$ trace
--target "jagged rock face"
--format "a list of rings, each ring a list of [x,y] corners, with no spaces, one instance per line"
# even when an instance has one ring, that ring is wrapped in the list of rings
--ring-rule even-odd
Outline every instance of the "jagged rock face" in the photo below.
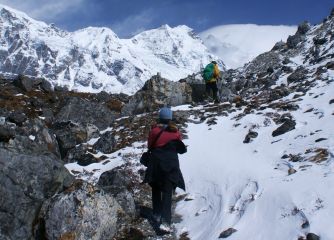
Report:
[[[115,199],[111,195],[96,187],[84,182],[78,182],[63,193],[59,194],[52,198],[43,205],[38,221],[39,221],[39,225],[35,228],[36,230],[35,234],[37,239],[90,239],[95,240],[112,239],[118,229],[118,228],[123,210]]]
[[[96,92],[105,91],[115,93],[123,92],[129,94],[133,94],[143,86],[145,81],[158,72],[167,78],[176,81],[198,70],[204,64],[218,58],[210,54],[208,50],[190,28],[183,26],[172,28],[166,25],[160,28],[144,32],[130,39],[121,39],[111,30],[107,28],[95,28],[91,27],[73,32],[67,32],[57,28],[53,25],[48,25],[42,22],[35,21],[23,13],[0,5],[0,72],[8,74],[20,74],[43,77],[55,85],[67,86],[71,90],[78,90],[88,92]]]
[[[33,234],[32,229],[34,225],[40,209],[44,201],[63,189],[64,187],[68,187],[73,180],[73,178],[65,168],[62,162],[52,155],[32,155],[14,152],[0,147],[0,193],[1,197],[0,226],[0,235],[6,236],[1,239],[31,239]]]
[[[122,112],[123,115],[128,115],[154,111],[158,110],[162,105],[174,106],[191,103],[192,99],[192,90],[190,86],[186,83],[172,82],[166,79],[162,78],[158,75],[156,75],[146,82],[143,88],[130,98],[129,102],[123,107]]]
[[[75,123],[84,125],[93,124],[97,126],[98,128],[103,129],[107,128],[113,121],[115,119],[119,116],[119,114],[111,110],[104,105],[84,99],[75,97],[76,98],[70,98],[66,104],[59,112],[56,116],[56,121],[60,122],[63,121],[71,121]]]

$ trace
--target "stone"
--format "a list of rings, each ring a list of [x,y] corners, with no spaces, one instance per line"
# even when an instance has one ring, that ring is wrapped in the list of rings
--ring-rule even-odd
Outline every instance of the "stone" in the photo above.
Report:
[[[119,117],[119,113],[112,111],[104,105],[100,103],[87,100],[87,99],[76,97],[72,97],[67,101],[65,106],[61,108],[61,110],[57,113],[56,117],[56,121],[62,122],[63,121],[70,121],[74,123],[79,124],[83,126],[87,126],[89,124],[93,124],[101,130],[105,129],[111,125],[115,119]]]
[[[272,136],[275,137],[286,133],[287,132],[291,131],[291,130],[295,129],[296,122],[294,120],[290,119],[286,119],[284,123],[282,125],[272,132]]]
[[[27,120],[27,116],[22,112],[16,111],[12,113],[11,113],[7,119],[8,121],[16,124],[17,125],[22,126],[22,124]]]
[[[116,146],[116,141],[114,136],[112,132],[111,131],[107,131],[109,132],[104,133],[99,139],[93,146],[93,150],[94,149],[97,151],[107,154],[109,154],[113,152]]]
[[[233,233],[237,232],[237,230],[233,228],[228,228],[228,229],[223,231],[219,236],[219,238],[227,238],[233,234]]]
[[[294,168],[289,168],[288,173],[288,175],[291,175],[297,172]]]
[[[306,80],[308,72],[308,70],[303,67],[300,67],[296,69],[293,73],[289,75],[287,79],[288,83],[289,84],[302,81],[302,80]]]
[[[305,21],[300,24],[299,25],[297,31],[298,34],[305,35],[311,28],[310,23],[306,21]]]
[[[258,133],[254,131],[249,131],[244,140],[243,143],[249,143],[253,140],[252,139],[257,137],[258,135]]]
[[[14,80],[14,84],[18,87],[22,89],[23,91],[28,92],[32,90],[33,89],[34,81],[33,79],[23,75],[19,75],[17,78],[17,79]]]
[[[113,238],[120,226],[123,211],[116,199],[106,192],[101,189],[83,181],[78,181],[64,192],[53,197],[44,203],[40,212],[35,229],[35,235],[39,235],[44,232],[45,239],[90,239],[94,240],[109,239],[113,239]]]
[[[327,41],[327,39],[325,38],[320,38],[317,37],[313,38],[313,41],[315,45],[322,45],[326,43]]]
[[[296,35],[289,36],[287,39],[287,46],[289,49],[293,49],[296,48],[299,43],[302,42],[303,38],[300,34],[294,34]]]
[[[286,47],[286,43],[282,41],[278,41],[280,42],[276,42],[273,48],[272,47],[272,51],[281,50],[285,48]]]
[[[56,138],[58,142],[60,151],[62,158],[65,158],[67,154],[70,149],[75,148],[75,146],[84,142],[87,140],[87,135],[86,128],[85,128],[78,124],[76,124],[70,121],[65,121],[67,122],[55,122],[52,127],[52,128],[56,135]]]
[[[176,106],[193,102],[192,101],[192,90],[189,84],[185,82],[173,82],[156,75],[146,82],[142,89],[132,96],[129,101],[122,109],[122,115],[125,116],[147,112],[155,111],[161,107],[165,105],[170,106]]]
[[[52,155],[31,155],[18,153],[0,148],[0,194],[1,198],[0,225],[0,232],[7,237],[2,239],[33,239],[33,234],[32,230],[37,216],[44,201],[69,186],[72,182],[73,178],[64,166],[62,162]]]
[[[129,173],[124,170],[120,168],[115,168],[115,169],[103,173],[100,177],[97,185],[114,196],[123,209],[130,217],[134,217],[136,213],[136,209],[134,199],[131,193],[126,189],[129,189],[132,183]]]
[[[87,145],[85,144],[81,144],[69,150],[68,151],[65,158],[62,160],[66,163],[69,163],[76,162],[81,166],[87,166],[93,163],[99,162],[98,161],[98,159],[97,159],[90,153]]]
[[[3,142],[8,143],[11,138],[12,140],[15,136],[15,135],[14,131],[4,126],[0,126],[0,142]]]
[[[326,68],[329,69],[334,70],[334,61],[331,61],[326,64]]]
[[[306,237],[306,240],[320,240],[320,237],[317,235],[313,233],[308,233]]]
[[[329,102],[329,104],[333,104],[334,103],[334,99],[331,99]]]

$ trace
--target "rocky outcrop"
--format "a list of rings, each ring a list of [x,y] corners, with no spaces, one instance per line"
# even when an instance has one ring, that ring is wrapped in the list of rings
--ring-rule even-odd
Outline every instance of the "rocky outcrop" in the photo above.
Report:
[[[192,92],[191,88],[187,83],[183,82],[173,82],[156,75],[146,82],[143,88],[130,98],[129,102],[123,107],[122,111],[122,115],[126,115],[137,114],[146,112],[150,112],[158,110],[162,105],[175,106],[193,102],[192,101]]]
[[[116,199],[126,213],[130,216],[134,217],[136,213],[135,201],[132,195],[128,189],[130,189],[132,184],[131,179],[129,173],[124,170],[125,169],[117,168],[110,171],[104,172],[101,176],[98,182],[98,186],[99,186],[107,192],[111,193]]]
[[[111,110],[104,105],[78,97],[71,97],[66,102],[65,106],[62,107],[59,112],[56,116],[56,122],[69,121],[86,126],[89,124],[95,124],[98,128],[102,130],[106,128],[111,125],[111,123],[120,115],[116,112]]]
[[[123,210],[113,196],[94,186],[84,182],[79,181],[64,192],[53,197],[44,203],[38,218],[38,223],[35,229],[35,238],[40,239],[90,239],[94,240],[111,239],[116,233],[121,222],[122,214],[124,215]]]
[[[1,239],[31,239],[33,234],[32,231],[35,221],[43,202],[70,185],[73,180],[73,178],[65,168],[62,162],[52,155],[32,155],[14,152],[0,147],[0,193],[1,197],[0,212],[0,233],[6,237]]]

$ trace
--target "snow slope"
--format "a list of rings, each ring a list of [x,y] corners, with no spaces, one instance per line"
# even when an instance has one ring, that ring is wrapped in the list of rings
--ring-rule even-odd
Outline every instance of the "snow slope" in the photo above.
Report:
[[[299,110],[293,113],[294,118],[298,120],[296,129],[281,136],[272,137],[271,133],[277,126],[271,122],[269,126],[264,114],[250,114],[238,121],[234,122],[233,117],[241,113],[243,109],[227,117],[217,117],[217,125],[209,126],[202,124],[189,124],[188,131],[189,140],[184,140],[188,146],[188,153],[181,156],[180,164],[186,180],[187,192],[192,201],[183,201],[178,204],[176,212],[183,216],[183,222],[177,225],[179,233],[188,232],[191,239],[197,240],[208,239],[217,239],[221,232],[231,227],[238,231],[228,238],[239,240],[248,239],[256,240],[277,239],[295,239],[309,232],[315,232],[323,239],[328,240],[333,239],[334,233],[333,223],[334,215],[334,206],[333,202],[334,194],[334,142],[333,107],[328,104],[333,95],[334,87],[333,81],[330,86],[321,83],[312,91],[313,95],[304,96]],[[289,162],[281,158],[285,154],[294,153],[304,153],[307,149],[326,148],[330,149],[331,155],[330,159],[320,164],[316,164],[308,162]],[[254,125],[259,135],[254,141],[249,144],[242,143],[245,136]],[[323,117],[320,118],[312,113],[303,113],[312,107],[319,110]],[[294,174],[289,176],[288,171],[292,168],[298,171]],[[321,136],[327,140],[314,143]],[[303,229],[302,224],[310,223]],[[333,70],[330,77],[334,79]],[[315,99],[314,96],[324,94]]]
[[[293,35],[297,31],[297,26],[276,26],[266,25],[244,24],[233,24],[229,25],[224,25],[211,28],[199,34],[205,44],[211,52],[220,57],[224,62],[228,68],[237,68],[242,66],[246,63],[250,61],[255,57],[262,53],[270,50],[276,42],[285,41],[289,35]]]

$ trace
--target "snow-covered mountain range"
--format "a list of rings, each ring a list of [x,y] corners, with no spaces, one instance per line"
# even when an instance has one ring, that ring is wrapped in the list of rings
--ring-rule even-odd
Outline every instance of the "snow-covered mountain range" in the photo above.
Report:
[[[111,29],[90,27],[73,32],[68,32],[51,25],[33,19],[23,13],[0,4],[0,73],[7,74],[22,74],[46,78],[54,85],[66,86],[74,90],[89,92],[99,92],[103,90],[112,93],[122,93],[132,94],[142,87],[145,81],[158,72],[165,78],[176,81],[198,71],[205,63],[218,58],[211,54],[196,34],[186,26],[179,26],[174,28],[164,25],[159,28],[143,32],[130,39],[120,39]]]
[[[270,50],[277,41],[286,41],[287,37],[294,34],[297,30],[297,26],[276,26],[266,25],[244,24],[233,24],[229,25],[224,25],[211,28],[199,34],[210,51],[221,58],[225,63],[227,68],[237,68],[242,66],[246,63],[250,61],[255,57],[262,53]]]

